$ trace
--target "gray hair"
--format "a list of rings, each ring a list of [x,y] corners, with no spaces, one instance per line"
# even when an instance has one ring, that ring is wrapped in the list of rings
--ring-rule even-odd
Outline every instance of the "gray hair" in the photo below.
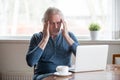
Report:
[[[56,14],[60,15],[63,19],[63,15],[61,11],[57,8],[53,7],[49,7],[45,12],[42,20],[44,22],[48,21],[50,16]]]

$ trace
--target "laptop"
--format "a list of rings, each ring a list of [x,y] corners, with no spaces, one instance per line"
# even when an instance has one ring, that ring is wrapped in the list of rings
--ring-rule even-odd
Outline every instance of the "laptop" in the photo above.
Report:
[[[73,68],[70,69],[70,71],[75,72],[81,72],[90,71],[105,70],[106,68],[107,61],[108,51],[108,45],[86,45],[84,46],[78,46],[76,52],[75,64]]]

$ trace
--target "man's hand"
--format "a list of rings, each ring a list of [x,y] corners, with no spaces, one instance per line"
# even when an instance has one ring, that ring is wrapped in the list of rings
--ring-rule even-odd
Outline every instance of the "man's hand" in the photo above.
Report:
[[[50,36],[49,29],[49,21],[48,21],[44,23],[43,33],[43,37],[41,41],[38,45],[43,51],[46,46],[48,42]]]
[[[67,28],[67,25],[65,21],[63,20],[62,19],[63,26],[62,33],[63,37],[64,37],[70,46],[74,43],[73,39],[69,36]]]
[[[68,33],[67,26],[66,22],[62,19],[63,28],[62,31],[63,36],[65,37],[69,36]]]
[[[48,40],[50,36],[49,29],[49,21],[48,21],[44,23],[43,34],[43,39]]]

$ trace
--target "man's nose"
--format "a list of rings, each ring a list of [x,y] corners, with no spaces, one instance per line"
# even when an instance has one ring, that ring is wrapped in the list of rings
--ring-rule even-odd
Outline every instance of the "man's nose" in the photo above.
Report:
[[[55,28],[58,28],[58,26],[56,22],[55,24]]]

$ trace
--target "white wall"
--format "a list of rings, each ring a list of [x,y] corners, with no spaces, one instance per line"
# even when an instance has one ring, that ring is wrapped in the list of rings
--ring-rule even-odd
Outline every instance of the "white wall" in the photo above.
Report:
[[[29,43],[29,41],[27,40],[10,40],[6,41],[4,40],[0,40],[0,72],[8,72],[8,71],[12,72],[16,71],[14,72],[33,72],[33,68],[28,67],[26,61],[25,57],[26,55]],[[111,63],[112,61],[112,54],[115,53],[120,53],[120,41],[80,41],[80,44],[83,45],[87,45],[98,44],[102,45],[103,44],[108,44],[110,45],[109,48],[108,63]]]
[[[24,72],[29,71],[33,71],[32,68],[28,67],[26,61],[25,56],[27,52],[29,42],[22,42],[24,41],[20,42],[14,41],[13,42],[5,41],[6,42],[1,42],[0,45],[0,71],[5,72],[3,71],[8,71],[12,72],[13,71],[18,72],[18,71],[22,72],[26,71]]]

